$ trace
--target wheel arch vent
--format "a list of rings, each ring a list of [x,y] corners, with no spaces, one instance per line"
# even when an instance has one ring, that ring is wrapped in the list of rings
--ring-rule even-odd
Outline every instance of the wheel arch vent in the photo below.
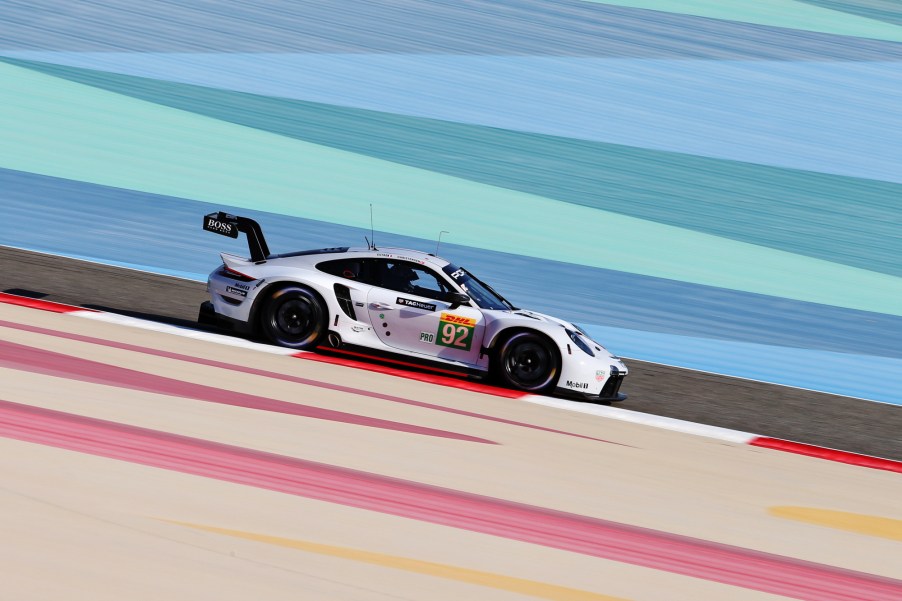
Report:
[[[335,283],[333,287],[339,306],[347,316],[356,321],[356,314],[353,306],[353,302],[350,295],[350,290],[346,285]]]

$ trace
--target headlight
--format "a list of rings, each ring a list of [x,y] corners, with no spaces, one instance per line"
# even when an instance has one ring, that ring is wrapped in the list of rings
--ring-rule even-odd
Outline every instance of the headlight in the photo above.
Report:
[[[565,328],[565,330],[572,341],[575,345],[587,354],[594,357],[594,353],[581,334],[575,331]]]

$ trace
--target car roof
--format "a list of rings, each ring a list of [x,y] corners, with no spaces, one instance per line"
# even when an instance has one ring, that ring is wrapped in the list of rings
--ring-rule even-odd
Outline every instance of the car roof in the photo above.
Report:
[[[440,270],[451,263],[449,261],[425,252],[409,249],[390,247],[369,248],[361,247],[352,248],[346,247],[335,247],[294,252],[275,255],[271,255],[268,259],[283,259],[307,257],[322,255],[321,260],[332,260],[349,257],[391,259],[407,261],[430,266]]]

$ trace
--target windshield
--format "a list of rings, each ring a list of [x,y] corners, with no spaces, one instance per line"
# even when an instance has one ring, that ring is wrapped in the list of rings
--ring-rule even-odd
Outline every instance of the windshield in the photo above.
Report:
[[[512,310],[516,308],[496,292],[487,284],[481,281],[466,270],[453,264],[448,264],[442,270],[462,288],[479,307],[484,309],[505,310]]]

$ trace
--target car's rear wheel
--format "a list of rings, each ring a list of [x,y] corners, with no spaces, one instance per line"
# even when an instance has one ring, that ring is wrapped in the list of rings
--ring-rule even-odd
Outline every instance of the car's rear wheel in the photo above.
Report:
[[[530,332],[518,332],[507,338],[500,346],[495,358],[495,372],[503,384],[524,391],[537,393],[549,390],[556,384],[560,369],[560,360],[558,352],[546,337]]]
[[[287,286],[274,291],[266,300],[261,313],[261,330],[266,339],[274,344],[302,350],[315,348],[322,340],[327,332],[327,312],[318,296],[308,288],[301,286]]]

